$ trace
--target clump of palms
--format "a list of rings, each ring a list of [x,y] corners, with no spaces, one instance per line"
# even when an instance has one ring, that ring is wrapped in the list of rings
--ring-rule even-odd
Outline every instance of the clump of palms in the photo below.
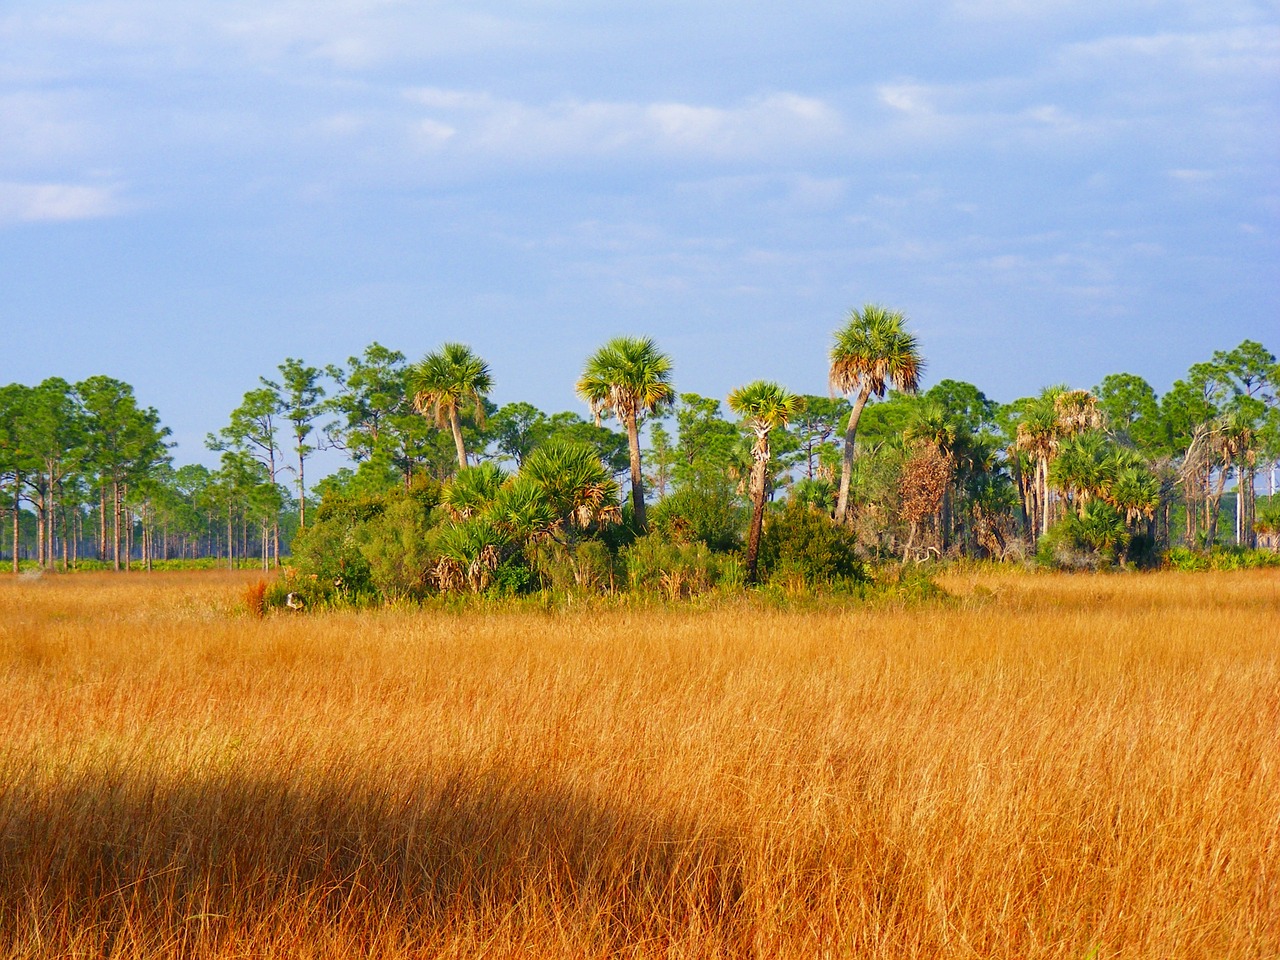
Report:
[[[483,511],[494,501],[506,480],[506,475],[496,464],[483,463],[460,469],[443,489],[441,495],[441,503],[452,520],[465,520]]]
[[[774,382],[758,380],[732,391],[728,398],[728,407],[743,418],[746,426],[753,436],[750,487],[752,510],[746,557],[748,583],[757,583],[760,535],[763,524],[766,479],[771,453],[769,436],[774,429],[784,426],[797,414],[804,409],[805,401],[802,395],[793,394]]]
[[[525,460],[518,474],[509,477],[491,463],[460,470],[444,488],[440,500],[450,518],[439,531],[435,545],[439,557],[431,575],[439,590],[481,592],[489,587],[500,566],[509,561],[520,563],[518,556],[525,547],[553,540],[569,553],[571,562],[579,541],[621,520],[618,484],[593,447],[584,443],[553,441],[536,448]]]
[[[425,415],[428,410],[433,411],[437,426],[442,427],[447,423],[452,431],[460,469],[467,467],[467,455],[461,429],[460,414],[468,409],[472,411],[477,423],[482,425],[485,417],[484,397],[493,388],[493,380],[488,365],[465,344],[447,342],[438,350],[428,354],[409,371],[409,387],[415,409]]]
[[[851,311],[844,326],[836,331],[830,357],[829,381],[832,390],[853,396],[853,406],[846,428],[840,481],[835,514],[837,522],[846,522],[858,424],[864,408],[872,396],[883,397],[890,385],[902,392],[915,393],[924,364],[916,337],[906,330],[906,318],[901,312],[889,310],[874,304]]]
[[[624,424],[629,441],[631,493],[635,526],[641,533],[647,529],[639,434],[639,420],[644,414],[656,412],[670,405],[676,399],[671,377],[672,364],[669,357],[660,351],[653,339],[622,336],[609,341],[589,357],[576,387],[578,393],[589,405],[598,425],[603,415],[616,415]]]

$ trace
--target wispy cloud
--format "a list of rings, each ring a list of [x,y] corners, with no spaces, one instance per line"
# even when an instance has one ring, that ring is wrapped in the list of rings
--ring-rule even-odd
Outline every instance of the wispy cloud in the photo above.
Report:
[[[833,143],[841,137],[844,124],[839,112],[823,100],[792,93],[779,93],[753,98],[728,107],[678,102],[625,102],[571,99],[548,103],[531,103],[494,97],[482,91],[417,88],[406,91],[406,100],[423,109],[412,125],[423,150],[444,149],[503,158],[549,158],[663,154],[710,158],[736,156],[758,157]]]
[[[66,221],[92,219],[115,215],[123,211],[124,206],[115,187],[60,183],[28,183],[0,182],[0,223]]]

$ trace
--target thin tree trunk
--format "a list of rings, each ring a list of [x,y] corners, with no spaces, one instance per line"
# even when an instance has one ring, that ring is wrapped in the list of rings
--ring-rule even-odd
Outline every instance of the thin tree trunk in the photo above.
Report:
[[[12,547],[12,570],[14,574],[19,573],[20,565],[19,557],[20,533],[21,473],[15,472],[15,482],[13,506]]]
[[[857,427],[864,408],[869,399],[870,391],[865,388],[859,391],[850,415],[845,435],[840,482],[835,515],[835,520],[839,523],[846,523],[848,516],[848,508],[849,494],[854,457]]]
[[[45,506],[46,500],[44,487],[37,487],[35,496],[32,501],[36,513],[37,531],[37,543],[36,558],[37,566],[42,569],[45,567],[45,541],[46,535],[45,531],[46,519]]]
[[[642,534],[647,532],[647,522],[644,493],[641,456],[636,415],[632,412],[626,416],[629,449],[633,514],[635,527]]]
[[[1213,493],[1211,502],[1206,505],[1207,513],[1206,538],[1206,548],[1211,549],[1216,539],[1217,526],[1220,513],[1221,499],[1227,478],[1228,470],[1224,467],[1220,472],[1216,491]]]
[[[118,479],[113,478],[112,485],[112,514],[113,518],[112,533],[113,563],[113,569],[118,572],[121,568],[121,531],[120,527],[121,517],[121,493]]]
[[[768,454],[767,449],[763,459],[756,457],[752,470],[750,486],[753,507],[748,542],[746,561],[747,565],[746,579],[748,584],[756,584],[758,580],[758,557],[765,505],[765,474],[767,466]]]
[[[62,569],[64,573],[68,571],[69,567],[69,540],[68,521],[65,500],[60,503],[61,509],[61,549]]]
[[[305,481],[304,467],[305,457],[299,451],[298,464],[298,479],[300,514],[300,529],[305,529],[305,512],[306,508]],[[299,438],[299,449],[301,452],[302,442],[302,438]]]
[[[134,525],[131,511],[123,509],[122,516],[125,525],[124,532],[124,568],[126,572],[130,572],[134,545]],[[122,498],[127,497],[127,483],[122,488]]]
[[[449,420],[456,447],[459,469],[464,469],[467,465],[467,456],[456,408],[449,411]]]

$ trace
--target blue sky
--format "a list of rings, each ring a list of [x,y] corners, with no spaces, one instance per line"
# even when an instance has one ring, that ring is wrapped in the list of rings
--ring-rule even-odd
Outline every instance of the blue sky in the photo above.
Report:
[[[905,311],[929,361],[926,381],[968,379],[1002,402],[1059,381],[1090,387],[1111,371],[1140,372],[1161,392],[1191,364],[1249,337],[1280,351],[1280,12],[1275,3],[982,0],[883,3],[516,2],[33,0],[0,8],[0,382],[108,374],[129,381],[175,432],[177,461],[210,460],[200,444],[253,384],[287,356],[337,363],[376,340],[416,358],[446,339],[467,341],[492,364],[498,403],[522,398],[548,410],[581,409],[571,389],[586,354],[615,333],[652,334],[675,359],[678,388],[716,396],[759,376],[821,394],[830,334],[851,307],[873,300]]]

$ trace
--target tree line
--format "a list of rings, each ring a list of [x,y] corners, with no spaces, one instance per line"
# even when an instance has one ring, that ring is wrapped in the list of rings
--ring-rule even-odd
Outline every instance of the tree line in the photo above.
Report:
[[[9,526],[8,559],[67,568],[99,563],[122,569],[181,557],[280,564],[282,556],[315,554],[327,536],[332,554],[350,556],[355,528],[388,510],[416,516],[390,538],[417,546],[368,546],[399,572],[395,589],[484,589],[503,576],[525,583],[559,563],[578,581],[588,578],[586,559],[630,548],[696,550],[739,562],[746,583],[803,560],[787,553],[837,549],[865,558],[1039,557],[1060,564],[1150,563],[1167,549],[1275,543],[1274,482],[1280,444],[1276,358],[1252,340],[1196,364],[1162,396],[1135,373],[1112,374],[1088,390],[1057,385],[1007,404],[993,403],[975,385],[947,379],[921,392],[925,359],[902,313],[870,304],[852,311],[831,337],[828,392],[802,395],[765,380],[745,384],[721,401],[675,388],[673,362],[651,338],[617,337],[588,356],[576,386],[590,416],[488,400],[496,381],[487,363],[463,343],[446,343],[416,362],[376,342],[343,365],[313,366],[291,357],[251,388],[207,441],[220,466],[175,466],[157,411],[139,406],[129,385],[103,376],[72,384],[58,378],[0,389],[0,502]],[[306,463],[319,448],[342,450],[348,464],[309,488]],[[788,529],[806,548],[778,541]]]

